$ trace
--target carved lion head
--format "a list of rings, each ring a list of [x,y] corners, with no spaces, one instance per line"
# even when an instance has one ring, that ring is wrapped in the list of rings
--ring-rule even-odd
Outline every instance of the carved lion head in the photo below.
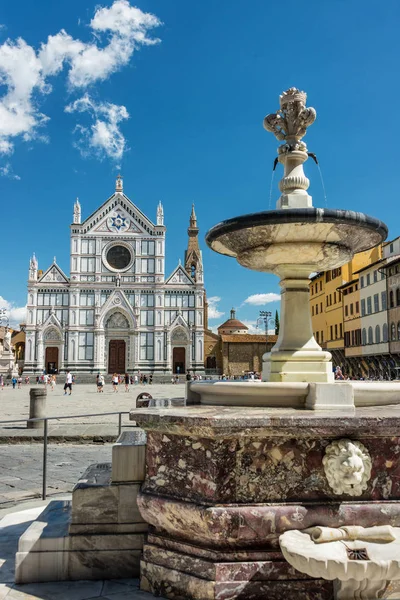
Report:
[[[333,442],[327,446],[323,460],[323,464],[327,480],[334,493],[338,495],[345,494],[352,496],[360,496],[367,487],[367,482],[370,480],[372,463],[369,453],[365,446],[359,442],[348,439],[342,439]]]

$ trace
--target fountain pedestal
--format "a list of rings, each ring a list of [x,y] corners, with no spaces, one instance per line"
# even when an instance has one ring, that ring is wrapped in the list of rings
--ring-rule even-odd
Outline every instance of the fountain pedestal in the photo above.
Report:
[[[381,408],[359,408],[353,416],[344,416],[337,412],[298,410],[287,408],[217,407],[193,406],[179,409],[134,409],[130,417],[147,431],[146,477],[138,497],[139,511],[150,527],[141,565],[141,588],[163,598],[194,600],[274,600],[297,597],[307,600],[332,600],[333,582],[298,572],[284,560],[279,547],[279,536],[288,530],[309,528],[315,524],[336,527],[343,525],[400,525],[400,465],[398,460],[400,444],[400,407],[385,407],[386,420],[381,420]],[[339,436],[359,440],[371,457],[371,473],[365,488],[356,495],[335,492],[328,480],[323,462],[327,447]]]

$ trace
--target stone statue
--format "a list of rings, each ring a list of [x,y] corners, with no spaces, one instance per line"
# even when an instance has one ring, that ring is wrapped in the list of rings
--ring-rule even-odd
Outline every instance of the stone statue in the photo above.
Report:
[[[280,109],[277,113],[267,115],[264,119],[264,128],[268,131],[272,132],[279,141],[285,140],[287,143],[281,146],[277,152],[282,153],[295,150],[306,151],[306,147],[305,143],[300,141],[302,137],[306,134],[306,129],[316,120],[316,112],[314,108],[306,108],[305,104],[307,98],[307,94],[295,88],[291,88],[280,95]]]
[[[353,441],[349,439],[341,439],[333,442],[327,446],[323,460],[323,465],[328,482],[334,493],[338,495],[347,494],[351,496],[360,496],[367,487],[367,482],[370,480],[372,464],[370,455],[364,445],[357,441]]]
[[[8,327],[6,327],[3,343],[3,346],[4,352],[8,352],[9,354],[12,350],[11,349],[11,333]]]

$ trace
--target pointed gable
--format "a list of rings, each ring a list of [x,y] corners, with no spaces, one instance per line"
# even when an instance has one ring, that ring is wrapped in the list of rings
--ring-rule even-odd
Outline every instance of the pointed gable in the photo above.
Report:
[[[181,264],[179,264],[168,278],[165,283],[167,285],[194,285],[192,278],[187,274]]]
[[[134,205],[129,198],[120,192],[116,192],[111,196],[93,213],[82,223],[81,228],[82,233],[97,232],[115,234],[137,233],[151,235],[156,235],[156,227],[152,221],[141,212],[139,208]]]
[[[110,295],[102,307],[100,312],[99,319],[101,326],[104,326],[107,319],[114,311],[120,310],[127,315],[129,321],[132,327],[136,322],[137,316],[135,316],[133,308],[129,302],[123,290],[117,287]]]
[[[39,280],[40,283],[59,283],[68,284],[69,280],[68,278],[57,264],[53,263],[42,275]]]

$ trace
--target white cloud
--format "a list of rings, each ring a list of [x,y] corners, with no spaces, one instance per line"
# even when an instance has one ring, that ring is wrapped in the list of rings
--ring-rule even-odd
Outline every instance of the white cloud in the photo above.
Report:
[[[221,300],[221,298],[217,296],[214,296],[207,299],[208,305],[208,319],[217,319],[223,316],[225,313],[221,311],[219,311],[217,306]]]
[[[63,29],[55,35],[49,35],[46,43],[42,43],[38,52],[20,37],[15,41],[8,39],[0,47],[0,86],[5,86],[5,93],[0,98],[0,154],[7,155],[13,153],[15,141],[18,137],[25,141],[43,138],[38,130],[50,119],[40,112],[39,106],[44,94],[50,94],[52,89],[48,81],[49,77],[57,75],[67,65],[68,73],[67,77],[70,91],[85,88],[97,82],[103,81],[129,63],[134,51],[141,46],[159,43],[160,39],[147,37],[149,30],[162,24],[156,16],[131,6],[127,0],[115,0],[111,6],[97,9],[89,25],[95,40],[88,42],[75,39]],[[96,147],[102,148],[107,156],[115,157],[118,153],[114,146],[114,141],[121,142],[117,123],[128,116],[125,108],[103,102],[96,112],[106,118],[99,118],[92,127],[91,140]],[[104,35],[105,43],[101,40]]]
[[[94,154],[101,158],[107,157],[116,160],[120,160],[126,148],[126,141],[124,136],[118,126],[121,121],[129,118],[129,114],[125,106],[120,106],[106,102],[96,102],[86,94],[83,97],[70,104],[65,108],[66,112],[73,113],[71,112],[89,113],[93,123],[90,128],[80,125],[76,125],[76,131],[79,135],[79,139],[77,144],[83,156]]]
[[[10,179],[19,180],[22,178],[20,176],[14,173],[10,163],[6,163],[3,167],[0,167],[0,176],[4,176]]]
[[[6,300],[0,295],[0,309],[6,309],[6,316],[8,319],[10,326],[16,328],[20,323],[24,323],[26,320],[26,306],[20,307],[16,306],[15,303]],[[7,321],[0,324],[3,325],[7,325]]]
[[[262,294],[260,293],[251,295],[245,300],[243,304],[258,305],[263,305],[274,302],[280,301],[280,295],[275,293],[266,293]]]

